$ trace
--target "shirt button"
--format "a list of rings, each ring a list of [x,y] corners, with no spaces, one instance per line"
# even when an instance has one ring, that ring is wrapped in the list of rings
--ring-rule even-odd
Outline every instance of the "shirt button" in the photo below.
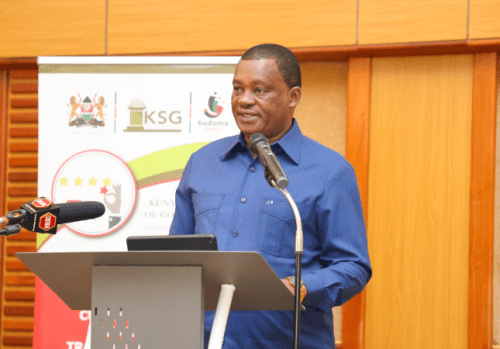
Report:
[[[250,170],[251,172],[255,172],[256,171],[255,167],[251,167]]]
[[[226,342],[224,339],[222,343],[224,345]]]
[[[233,231],[232,234],[233,237],[237,237],[238,236],[238,232],[237,231]]]
[[[241,203],[245,203],[246,202],[246,198],[242,198],[240,199]]]

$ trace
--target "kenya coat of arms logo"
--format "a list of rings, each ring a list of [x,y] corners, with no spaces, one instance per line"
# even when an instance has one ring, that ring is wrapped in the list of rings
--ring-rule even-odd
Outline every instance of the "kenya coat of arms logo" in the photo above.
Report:
[[[78,128],[84,126],[91,126],[95,128],[105,126],[105,109],[107,105],[103,96],[98,96],[97,92],[92,100],[87,96],[82,100],[81,96],[77,93],[78,97],[72,96],[68,105],[69,109],[68,113],[69,117],[69,126],[74,126]]]

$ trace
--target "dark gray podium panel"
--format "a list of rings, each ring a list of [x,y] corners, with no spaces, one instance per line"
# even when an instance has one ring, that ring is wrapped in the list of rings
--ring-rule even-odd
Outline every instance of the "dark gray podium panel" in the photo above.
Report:
[[[293,310],[294,297],[259,253],[253,252],[203,252],[197,251],[189,252],[149,251],[147,252],[63,252],[41,253],[16,253],[17,257],[29,268],[73,310],[91,310],[92,266],[201,266],[203,271],[203,278],[205,297],[205,310],[216,310],[221,284],[233,284],[236,288],[230,310]]]
[[[202,267],[190,266],[173,267],[149,266],[93,266],[91,348],[98,348],[135,349],[140,348],[149,349],[153,348],[172,349],[202,349],[204,341],[202,285]]]

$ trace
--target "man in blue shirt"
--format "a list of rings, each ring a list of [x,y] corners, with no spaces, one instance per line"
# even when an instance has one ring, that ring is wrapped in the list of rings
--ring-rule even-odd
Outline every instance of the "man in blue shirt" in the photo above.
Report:
[[[216,234],[220,251],[259,251],[293,294],[294,290],[286,278],[294,274],[295,219],[289,204],[278,190],[269,186],[264,175],[264,170],[256,155],[249,150],[249,136],[259,131],[270,140],[271,146],[290,182],[287,188],[297,204],[303,221],[304,247],[302,278],[306,287],[303,303],[307,310],[301,314],[300,348],[334,348],[333,319],[331,308],[344,303],[362,290],[372,274],[368,254],[365,228],[356,177],[351,165],[339,154],[302,135],[293,113],[301,98],[301,80],[299,64],[292,52],[279,45],[265,44],[248,49],[237,65],[233,81],[232,111],[241,133],[237,136],[222,139],[209,144],[192,155],[185,169],[176,194],[176,210],[169,234]],[[225,337],[225,348],[291,348],[293,335],[293,311],[270,311],[240,312],[232,311],[229,316]],[[205,315],[205,346],[207,345],[213,320],[213,313],[208,311]]]

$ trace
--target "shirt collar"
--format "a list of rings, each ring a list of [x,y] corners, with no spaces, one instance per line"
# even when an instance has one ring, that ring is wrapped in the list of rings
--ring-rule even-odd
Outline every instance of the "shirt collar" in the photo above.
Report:
[[[284,153],[297,165],[299,165],[302,146],[303,139],[303,135],[298,125],[297,121],[293,118],[291,129],[279,140],[271,145],[272,149],[276,152],[277,148],[281,148]],[[237,152],[238,148],[240,151],[242,146],[247,149],[247,148],[243,134],[240,132],[239,136],[234,138],[225,150],[220,158],[222,160],[226,160],[231,153]]]

